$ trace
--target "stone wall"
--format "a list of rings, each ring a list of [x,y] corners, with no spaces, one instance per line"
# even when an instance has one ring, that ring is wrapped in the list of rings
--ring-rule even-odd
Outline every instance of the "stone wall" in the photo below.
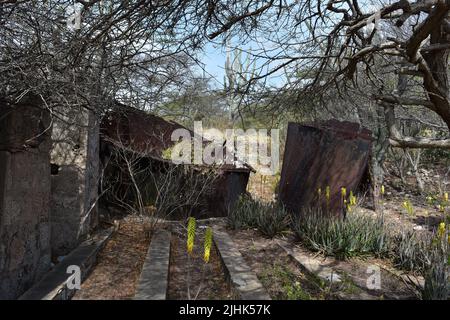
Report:
[[[49,221],[51,184],[50,179],[49,151],[51,145],[48,127],[49,123],[48,112],[25,103],[19,106],[9,107],[0,102],[0,299],[15,299],[27,289],[49,269],[51,260],[50,241],[50,226]]]
[[[52,135],[53,144],[51,154],[51,162],[59,167],[58,173],[52,174],[52,201],[50,218],[52,231],[50,236],[53,255],[65,255],[77,246],[88,234],[90,230],[96,223],[97,209],[95,205],[98,193],[99,157],[98,152],[99,138],[98,121],[94,114],[82,108],[78,109],[71,108],[63,111],[64,116],[54,120]]]
[[[51,119],[47,111],[38,107],[39,103],[29,97],[26,103],[25,98],[20,105],[9,106],[0,101],[0,299],[15,299],[43,276],[50,268],[52,256],[66,255],[80,243],[97,224],[97,211],[95,203],[98,197],[99,155],[99,124],[95,115],[84,109],[62,109]]]

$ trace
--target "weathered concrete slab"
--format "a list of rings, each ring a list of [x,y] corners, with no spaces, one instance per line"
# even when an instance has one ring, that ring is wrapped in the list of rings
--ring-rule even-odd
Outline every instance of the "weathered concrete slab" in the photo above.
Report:
[[[414,298],[414,295],[409,286],[405,285],[404,274],[398,273],[398,276],[394,276],[395,270],[388,270],[383,266],[376,263],[359,260],[346,261],[338,260],[332,257],[328,257],[318,256],[305,249],[287,241],[276,239],[278,245],[303,269],[307,272],[329,283],[336,284],[336,288],[341,288],[335,293],[339,299],[377,300],[382,299],[387,299],[402,300]],[[380,288],[369,286],[370,280],[374,273],[377,267],[379,267],[379,282]]]
[[[244,300],[271,300],[271,299],[267,292],[258,279],[256,275],[246,263],[240,252],[228,234],[224,231],[214,228],[214,241],[217,247],[222,260],[223,264],[232,287],[238,297]]]
[[[47,111],[38,107],[40,99],[34,100],[30,96],[25,96],[19,105],[9,105],[0,100],[0,300],[6,299],[16,299],[28,289],[50,269],[51,259],[49,214],[50,210],[50,196],[51,190],[49,152],[51,145],[49,130],[44,130],[50,125],[50,116]]]
[[[97,210],[99,171],[99,123],[96,115],[82,107],[76,108],[62,108],[60,116],[52,122],[52,139],[51,162],[57,169],[52,170],[51,185],[52,190],[50,220],[51,228],[51,243],[52,253],[58,255],[66,255],[78,246],[81,241],[85,240],[88,234],[97,224]]]
[[[408,274],[404,272],[385,266],[380,266],[380,267],[388,272],[401,279],[406,283],[410,283],[414,285],[418,288],[419,288],[423,289],[425,285],[425,280],[423,276],[411,274]]]
[[[150,246],[144,263],[134,300],[165,300],[167,295],[169,270],[170,250],[170,233],[163,230],[161,230],[152,236]]]
[[[324,261],[324,259],[320,259],[316,258],[306,251],[301,249],[301,248],[289,246],[286,242],[278,239],[277,242],[280,247],[298,264],[308,272],[318,277],[323,280],[334,283],[338,283],[341,282],[341,277],[336,271],[331,268],[327,266],[333,263],[333,261]]]
[[[106,242],[112,234],[113,228],[103,230],[91,238],[83,242],[52,270],[40,281],[19,298],[21,300],[68,300],[75,293],[75,289],[69,289],[67,284],[72,282],[74,274],[67,273],[67,268],[72,265],[79,266],[81,271],[81,279],[84,280],[95,263],[98,252],[102,249]]]

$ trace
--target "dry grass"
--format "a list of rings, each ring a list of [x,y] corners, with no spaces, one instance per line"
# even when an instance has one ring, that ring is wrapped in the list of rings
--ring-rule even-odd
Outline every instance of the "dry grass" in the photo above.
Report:
[[[322,280],[303,271],[274,240],[270,240],[260,236],[256,230],[228,230],[230,235],[248,264],[256,274],[268,292],[272,299],[292,299],[296,300],[323,299],[403,299],[414,298],[414,293],[399,278],[381,269],[382,289],[375,291],[366,289],[367,270],[370,265],[383,265],[390,262],[385,260],[375,259],[352,259],[348,261],[336,261],[330,266],[342,276],[342,283],[331,285],[327,282]],[[290,242],[293,245],[292,238]]]
[[[225,280],[224,273],[219,256],[215,247],[211,248],[210,262],[205,265],[203,261],[203,245],[204,233],[198,228],[191,263],[188,263],[188,257],[186,247],[186,238],[184,229],[180,228],[178,231],[173,233],[172,240],[168,296],[168,299],[174,300],[183,299],[188,299],[187,290],[188,269],[189,267],[191,298],[196,295],[200,283],[203,283],[197,300],[202,300],[227,300],[232,298],[231,290],[227,281]]]
[[[80,291],[77,292],[73,299],[92,299],[96,300],[101,299],[111,300],[124,299],[133,299],[137,284],[148,248],[150,240],[146,235],[144,231],[144,225],[140,220],[128,217],[121,220],[119,229],[113,235],[99,255],[97,263],[92,272],[83,283]]]

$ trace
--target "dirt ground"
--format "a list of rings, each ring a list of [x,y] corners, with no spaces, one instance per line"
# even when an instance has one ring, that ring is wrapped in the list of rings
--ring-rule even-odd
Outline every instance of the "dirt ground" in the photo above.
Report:
[[[82,283],[81,288],[72,299],[79,300],[104,300],[133,299],[137,284],[147,251],[149,246],[150,240],[144,231],[144,224],[138,219],[131,217],[127,217],[120,220],[119,230],[115,231],[103,250],[99,254],[97,262],[88,278]]]
[[[387,173],[385,176],[385,194],[382,200],[383,204],[382,208],[386,219],[399,227],[413,229],[417,231],[431,231],[435,230],[439,223],[443,221],[444,214],[439,209],[439,205],[445,192],[450,192],[449,167],[445,162],[441,163],[437,163],[423,164],[419,170],[419,174],[424,184],[424,191],[419,193],[416,177],[413,173],[407,170],[404,173],[403,179],[400,178],[394,165],[388,162],[385,169]],[[262,176],[258,174],[252,174],[249,180],[248,191],[252,196],[265,201],[271,201],[275,199],[276,186],[279,178],[278,176]],[[369,195],[364,195],[358,194],[359,200],[362,210],[368,213],[375,214],[373,210],[373,205]],[[403,205],[404,201],[408,201],[412,204],[413,210],[413,214],[408,214]],[[431,196],[435,200],[426,199]],[[445,210],[450,211],[450,206]]]
[[[203,260],[204,246],[203,247],[204,237],[204,230],[197,228],[196,236],[193,254],[189,259],[186,248],[186,231],[181,225],[173,228],[171,247],[171,257],[169,275],[168,299],[174,300],[183,299],[188,299],[188,278],[189,282],[190,299],[195,298],[199,300],[228,300],[233,298],[231,292],[229,285],[225,278],[220,258],[215,247],[211,247],[211,253],[209,262],[206,265]]]
[[[343,282],[331,285],[304,271],[275,241],[263,237],[255,230],[227,230],[239,249],[245,260],[256,274],[273,299],[406,299],[415,298],[410,286],[389,271],[393,268],[389,261],[379,260],[371,258],[335,262],[333,268],[343,275]],[[74,299],[129,299],[133,297],[150,240],[146,237],[142,222],[131,218],[123,218],[120,222],[120,227],[100,253],[97,264]],[[172,246],[168,295],[168,299],[188,299],[187,279],[189,273],[191,298],[195,297],[200,284],[202,284],[197,299],[233,299],[228,282],[224,279],[224,272],[216,248],[212,247],[210,263],[203,264],[203,229],[198,229],[193,258],[188,259],[186,248],[186,231],[181,225],[172,225]],[[383,211],[387,220],[396,224],[400,228],[407,228],[422,232],[432,231],[442,219],[443,215],[439,210],[438,202],[430,203],[427,198],[430,194],[439,199],[448,186],[447,178],[442,176],[447,170],[445,166],[422,171],[427,192],[419,193],[415,184],[415,177],[407,173],[403,180],[391,174],[386,177],[385,184],[386,193],[383,198]],[[268,201],[274,200],[277,177],[263,177],[259,175],[251,175],[248,189],[252,196]],[[375,291],[366,289],[367,268],[372,265],[381,266],[382,290]],[[361,198],[361,209],[375,215],[368,200]],[[401,205],[407,200],[414,206],[414,213],[409,215]],[[210,222],[225,227],[225,219]],[[299,245],[291,238],[290,245]]]
[[[298,299],[306,300],[313,299],[323,299],[327,296],[319,280],[309,276],[302,272],[300,268],[291,260],[283,249],[273,240],[267,239],[259,235],[257,231],[253,230],[226,230],[230,235],[249,266],[254,271],[261,282],[268,292],[272,299],[283,299],[281,300]]]
[[[388,261],[373,259],[354,259],[347,261],[333,261],[331,267],[342,276],[342,282],[331,284],[316,277],[306,272],[278,245],[277,240],[271,240],[263,237],[255,230],[227,230],[243,256],[273,299],[294,300],[327,299],[414,299],[416,294],[401,279],[381,267],[381,290],[367,290],[368,267],[372,265],[391,267]],[[290,240],[291,245],[295,243]]]
[[[320,283],[297,270],[296,265],[286,259],[286,254],[279,249],[269,240],[262,238],[254,231],[232,231],[234,241],[241,246],[241,250],[244,256],[253,267],[262,281],[268,288],[273,298],[287,298],[292,295],[293,289],[281,284],[286,282],[285,278],[289,278],[303,288],[305,298],[323,298],[356,299],[360,298],[399,299],[407,299],[416,298],[414,289],[397,276],[386,270],[395,270],[390,261],[370,258],[364,259],[355,259],[335,264],[334,268],[355,281],[344,281],[345,287],[338,290],[332,290],[322,287]],[[420,177],[424,184],[424,190],[420,193],[415,175],[406,170],[402,179],[395,173],[395,169],[388,163],[385,168],[387,173],[385,177],[385,193],[382,200],[383,215],[388,223],[397,230],[413,230],[419,233],[434,231],[450,209],[448,206],[445,213],[440,210],[439,205],[442,201],[444,193],[449,191],[450,185],[448,177],[450,167],[445,163],[432,163],[424,165],[419,169]],[[252,196],[267,201],[274,199],[276,177],[263,178],[257,175],[252,175],[249,182],[249,189]],[[381,276],[383,280],[383,291],[367,291],[364,285],[367,268],[371,265],[381,266]],[[360,210],[370,214],[375,215],[370,197],[359,196]],[[409,201],[414,209],[411,215],[403,206],[404,201]]]
[[[278,243],[278,239],[266,239],[256,230],[227,230],[242,255],[268,292],[272,299],[294,300],[329,299],[407,299],[414,298],[414,294],[401,279],[386,271],[392,267],[388,261],[372,259],[354,259],[347,261],[332,262],[332,266],[342,277],[342,283],[332,285],[305,271],[287,253]],[[100,254],[96,265],[91,273],[73,299],[129,299],[133,298],[150,240],[145,235],[142,222],[129,217],[122,220],[119,227]],[[209,263],[205,265],[203,257],[204,228],[197,228],[196,241],[192,257],[188,258],[186,247],[186,229],[181,225],[172,225],[171,255],[169,277],[168,299],[188,299],[188,276],[191,299],[203,299],[227,300],[233,298],[230,286],[226,279],[217,249],[213,246]],[[381,270],[382,290],[376,291],[366,289],[367,269],[369,265],[386,266]],[[212,223],[222,228],[226,228],[226,219],[216,219]],[[284,238],[293,246],[298,244],[289,234]]]
[[[439,204],[442,202],[444,193],[449,191],[449,185],[447,177],[447,167],[442,165],[437,165],[434,167],[420,170],[422,179],[424,183],[424,190],[421,194],[418,189],[416,179],[413,174],[406,172],[403,180],[393,174],[385,176],[386,193],[383,199],[383,206],[385,214],[393,221],[401,225],[413,228],[418,231],[424,230],[431,231],[443,220],[444,214],[440,211]],[[413,208],[413,213],[409,215],[403,207],[404,201],[409,201]]]

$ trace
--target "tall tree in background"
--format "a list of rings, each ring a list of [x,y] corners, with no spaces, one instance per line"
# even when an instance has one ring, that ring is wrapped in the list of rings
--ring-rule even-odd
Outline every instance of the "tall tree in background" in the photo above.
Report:
[[[249,56],[246,57],[246,61],[242,61],[242,50],[238,48],[232,50],[227,44],[224,83],[224,89],[229,111],[229,119],[232,125],[233,125],[239,117],[242,119],[241,106],[242,108],[244,96],[249,92],[245,90],[248,89],[247,85],[252,77],[255,67],[255,63],[251,64],[250,61]]]
[[[228,33],[242,35],[242,44],[251,41],[257,45],[253,52],[247,52],[259,64],[254,77],[248,81],[248,86],[263,82],[267,83],[267,78],[285,73],[287,80],[283,88],[267,87],[270,92],[279,92],[278,96],[290,98],[291,102],[281,99],[270,99],[271,103],[279,101],[279,109],[285,108],[286,102],[293,108],[303,108],[311,103],[317,104],[316,109],[328,110],[338,118],[354,119],[351,113],[356,114],[358,119],[373,130],[376,138],[372,156],[372,175],[374,179],[374,190],[376,196],[383,177],[382,163],[388,146],[407,148],[450,148],[449,130],[450,120],[448,61],[450,46],[450,2],[446,0],[386,1],[324,0],[298,2],[290,1],[264,1],[245,13],[232,15],[224,25]],[[434,132],[445,132],[436,136],[410,135],[399,129],[400,120],[406,115],[427,127],[440,128]],[[211,38],[219,37],[220,32],[210,33]],[[343,101],[340,106],[336,106],[336,96]]]
[[[184,18],[195,13],[185,4],[179,5],[175,2],[131,1],[83,1],[50,0],[46,1],[1,1],[0,6],[0,94],[8,103],[15,103],[28,93],[38,96],[42,103],[51,110],[52,116],[57,116],[62,106],[86,108],[99,111],[109,107],[114,98],[128,104],[152,107],[162,99],[164,93],[183,83],[191,75],[189,69],[194,60],[191,56],[199,40],[194,36],[198,29],[192,31],[191,26]]]
[[[330,95],[342,97],[344,101],[366,101],[373,111],[366,115],[362,108],[357,109],[360,118],[368,118],[371,123],[379,120],[382,135],[377,147],[387,143],[394,147],[425,148],[450,148],[450,138],[443,136],[410,136],[399,130],[399,119],[404,109],[419,114],[424,110],[438,117],[437,126],[445,125],[447,137],[450,124],[450,113],[448,67],[450,26],[449,18],[450,4],[449,0],[379,1],[345,0],[268,1],[208,0],[156,1],[145,0],[111,1],[89,0],[51,0],[39,2],[25,0],[21,1],[4,1],[0,3],[0,95],[13,103],[30,92],[40,97],[48,108],[54,108],[53,115],[57,115],[57,105],[81,106],[95,110],[105,108],[113,98],[134,105],[151,107],[164,101],[163,93],[184,84],[189,76],[189,64],[197,62],[195,54],[206,42],[220,40],[224,47],[231,38],[237,47],[246,48],[251,42],[252,51],[240,49],[249,59],[248,64],[257,66],[249,78],[245,69],[235,68],[233,79],[245,79],[236,92],[248,97],[251,87],[257,87],[274,112],[288,109],[302,109],[305,105],[316,104],[321,108],[330,107]],[[81,28],[73,30],[67,27],[67,10],[75,5],[81,14]],[[285,77],[284,86],[267,81],[271,77]],[[289,101],[277,97],[290,97]]]

